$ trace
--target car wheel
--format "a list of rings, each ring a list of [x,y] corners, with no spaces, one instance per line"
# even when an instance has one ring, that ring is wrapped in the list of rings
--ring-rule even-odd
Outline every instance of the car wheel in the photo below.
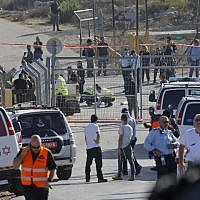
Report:
[[[24,194],[23,185],[22,187],[21,180],[19,179],[13,179],[9,181],[10,185],[9,192],[11,192],[15,194],[16,196],[20,196]]]
[[[72,169],[67,169],[64,167],[59,166],[57,169],[56,173],[57,177],[61,180],[67,180],[71,177],[72,171]]]

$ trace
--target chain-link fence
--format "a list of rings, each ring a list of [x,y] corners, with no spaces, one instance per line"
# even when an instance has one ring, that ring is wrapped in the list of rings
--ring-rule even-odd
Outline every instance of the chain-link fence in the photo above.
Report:
[[[188,57],[184,56],[176,56],[176,58],[171,56],[155,56],[149,55],[150,61],[148,66],[143,66],[137,69],[132,66],[125,68],[120,68],[121,57],[115,58],[115,63],[116,61],[120,64],[114,67],[114,59],[109,59],[110,65],[99,67],[98,62],[100,60],[94,60],[94,65],[88,69],[87,66],[88,62],[83,62],[84,80],[81,84],[80,77],[77,77],[77,82],[82,90],[80,98],[80,113],[76,113],[68,119],[83,120],[88,119],[92,113],[96,113],[100,119],[111,120],[119,119],[122,108],[127,107],[132,114],[134,116],[139,119],[149,118],[148,111],[149,106],[155,105],[149,101],[149,95],[151,90],[159,91],[161,84],[168,81],[169,77],[173,76],[178,77],[189,77],[189,71],[193,68],[198,69],[199,65],[195,66],[190,66],[190,62],[188,62]],[[56,68],[57,73],[64,74],[68,74],[67,69],[69,68],[65,67],[66,68]],[[159,58],[165,59],[165,62],[162,66],[155,63],[155,59]],[[79,70],[74,65],[71,70],[76,74],[79,74]],[[62,66],[67,66],[67,63],[65,59],[66,64],[62,63]],[[168,64],[171,60],[173,61],[170,65]],[[127,59],[132,59],[131,57],[127,57]],[[98,87],[100,88],[98,92]]]
[[[91,58],[93,65],[88,67],[88,62],[82,58],[74,58],[56,59],[60,62],[56,62],[55,70],[55,74],[62,75],[66,82],[66,87],[68,90],[68,95],[64,97],[61,95],[57,95],[55,105],[61,109],[70,119],[77,120],[88,120],[91,114],[96,113],[100,119],[109,120],[115,120],[120,118],[122,108],[127,107],[130,113],[138,119],[142,119],[149,118],[148,111],[149,106],[155,105],[149,101],[149,95],[151,90],[158,92],[162,83],[167,82],[170,76],[183,77],[187,77],[191,76],[191,69],[194,69],[193,76],[199,76],[199,63],[196,63],[196,66],[191,66],[191,63],[187,56],[177,56],[175,57],[159,55],[150,55],[145,57],[149,60],[148,64],[144,65],[143,60],[145,56],[138,58],[141,64],[137,66],[132,64],[135,58],[132,56],[127,56],[125,59],[123,56],[115,57],[111,56],[102,61],[99,57]],[[42,83],[40,87],[36,87],[35,90],[19,91],[13,90],[13,104],[25,102],[35,102],[36,100],[41,98],[40,95],[42,93],[44,105],[51,105],[44,102],[52,102],[52,85],[55,84],[52,80],[52,74],[48,73],[46,76],[41,74],[40,78],[36,81]],[[122,59],[129,60],[127,66],[122,66]],[[163,59],[165,62],[156,63],[156,59]],[[169,66],[169,61],[174,60]],[[44,90],[44,88],[49,88],[48,90]],[[79,65],[81,62],[81,68]]]

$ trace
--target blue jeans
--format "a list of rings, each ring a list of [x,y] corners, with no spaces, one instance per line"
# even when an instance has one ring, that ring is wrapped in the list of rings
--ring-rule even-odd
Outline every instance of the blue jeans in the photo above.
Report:
[[[131,171],[131,177],[134,177],[135,173],[135,166],[133,160],[132,150],[130,145],[130,143],[127,147],[123,148],[121,154],[118,154],[118,176],[121,176],[122,170],[122,164],[124,159],[126,158],[128,161],[130,165]]]
[[[190,69],[189,73],[189,77],[192,77],[194,69],[195,69],[196,75],[196,77],[199,77],[199,67],[198,67],[200,64],[200,60],[195,60],[197,61],[193,61],[192,60]],[[192,67],[195,66],[197,67]]]

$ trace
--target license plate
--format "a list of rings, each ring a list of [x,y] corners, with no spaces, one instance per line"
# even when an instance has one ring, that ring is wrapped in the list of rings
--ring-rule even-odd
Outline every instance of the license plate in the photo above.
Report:
[[[57,142],[50,142],[46,143],[43,143],[43,147],[44,146],[47,148],[53,148],[57,147]]]

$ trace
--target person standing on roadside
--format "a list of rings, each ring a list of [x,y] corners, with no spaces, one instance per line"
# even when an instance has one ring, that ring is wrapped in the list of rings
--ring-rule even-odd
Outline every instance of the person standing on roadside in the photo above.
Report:
[[[43,60],[42,56],[43,54],[42,46],[43,44],[40,40],[39,35],[38,37],[37,35],[36,40],[33,44],[34,52],[34,58],[35,60],[39,60],[39,58],[42,62]]]
[[[56,0],[55,0],[51,3],[50,10],[51,8],[52,21],[53,27],[53,31],[55,31],[55,25],[57,29],[57,31],[62,31],[59,29],[60,15],[60,6],[58,1]]]
[[[134,118],[130,116],[130,115],[127,108],[123,108],[121,112],[122,114],[126,114],[128,118],[128,124],[132,127],[133,133],[130,144],[132,149],[133,155],[133,159],[135,167],[136,173],[135,171],[135,175],[138,175],[140,172],[142,168],[141,164],[140,166],[139,163],[137,161],[134,150],[135,145],[137,140],[136,133],[136,122]],[[124,169],[124,172],[127,172],[127,162],[123,163],[124,166],[125,164],[123,171]],[[126,174],[128,173],[124,173]],[[126,168],[126,171],[125,170]]]
[[[106,71],[108,59],[109,54],[108,49],[108,44],[104,41],[104,37],[102,37],[101,36],[100,41],[98,44],[99,47],[97,48],[98,62],[98,74],[97,72],[98,76],[102,75],[100,74],[103,73],[104,77],[105,76],[107,75],[107,71]],[[103,72],[102,72],[102,68],[103,68]]]
[[[179,138],[180,143],[179,152],[179,164],[181,175],[186,169],[184,161],[184,157],[188,165],[188,169],[200,164],[200,153],[199,155],[200,149],[200,114],[196,114],[193,121],[194,128],[190,129],[186,131],[182,134],[180,136],[180,140]],[[187,150],[186,153],[185,155],[185,150]]]
[[[131,177],[127,180],[132,181],[136,180],[135,179],[135,164],[134,166],[132,151],[130,143],[133,135],[133,131],[132,127],[128,124],[128,118],[126,114],[122,114],[121,117],[121,121],[122,125],[120,127],[118,132],[119,136],[118,143],[118,174],[115,176],[111,178],[114,180],[122,180],[122,164],[124,159],[127,159],[130,165],[131,169]]]
[[[42,148],[41,139],[39,135],[33,135],[31,138],[30,145],[21,149],[19,153],[17,155],[13,162],[14,168],[15,169],[19,169],[19,168],[21,164],[21,180],[24,190],[24,195],[26,200],[48,200],[49,188],[49,182],[52,182],[53,180],[54,175],[56,167],[56,164],[53,157],[51,153],[47,148],[43,147]]]
[[[33,54],[31,49],[31,45],[27,45],[27,52],[24,52],[24,54],[23,59],[28,63],[32,63],[33,61]]]
[[[198,39],[195,39],[193,43],[193,44],[192,48],[191,46],[188,55],[191,65],[189,72],[189,77],[192,77],[193,75],[193,73],[194,69],[196,73],[196,77],[199,77],[199,73],[200,59],[200,44]]]
[[[93,71],[94,67],[94,62],[93,57],[95,56],[95,52],[92,46],[92,41],[89,37],[87,40],[87,47],[85,48],[84,49],[82,53],[82,56],[85,56],[87,63],[87,77],[93,77],[94,75]]]
[[[142,68],[143,66],[142,73],[142,84],[144,81],[144,74],[146,74],[147,83],[149,83],[150,79],[150,69],[149,71],[150,63],[150,53],[147,46],[143,46],[143,48],[141,52],[140,51],[141,62]]]
[[[169,174],[174,174],[172,175],[176,176],[177,169],[177,165],[175,161],[175,158],[174,149],[178,148],[179,144],[178,140],[168,128],[169,124],[169,118],[165,116],[161,116],[159,121],[160,127],[155,129],[151,130],[145,140],[144,145],[145,149],[149,152],[153,152],[154,157],[156,162],[157,174],[157,176],[158,180],[161,176]]]
[[[84,102],[83,101],[82,96],[84,92],[85,77],[85,71],[82,64],[82,61],[78,61],[77,64],[77,76],[78,82],[80,89],[81,98],[80,99],[80,103]]]
[[[159,69],[158,70],[158,66],[160,69],[162,65],[162,61],[163,53],[161,50],[161,48],[156,48],[155,56],[154,61],[154,66],[157,67],[157,68],[154,69],[154,78],[153,83],[156,83],[157,74]]]
[[[102,152],[100,144],[100,130],[98,124],[97,126],[97,121],[98,119],[96,115],[91,115],[91,123],[86,126],[84,132],[86,145],[87,151],[87,156],[85,170],[86,182],[90,182],[90,175],[91,167],[93,159],[95,159],[96,167],[98,182],[99,183],[103,182],[107,182],[107,179],[104,179],[102,172]]]

